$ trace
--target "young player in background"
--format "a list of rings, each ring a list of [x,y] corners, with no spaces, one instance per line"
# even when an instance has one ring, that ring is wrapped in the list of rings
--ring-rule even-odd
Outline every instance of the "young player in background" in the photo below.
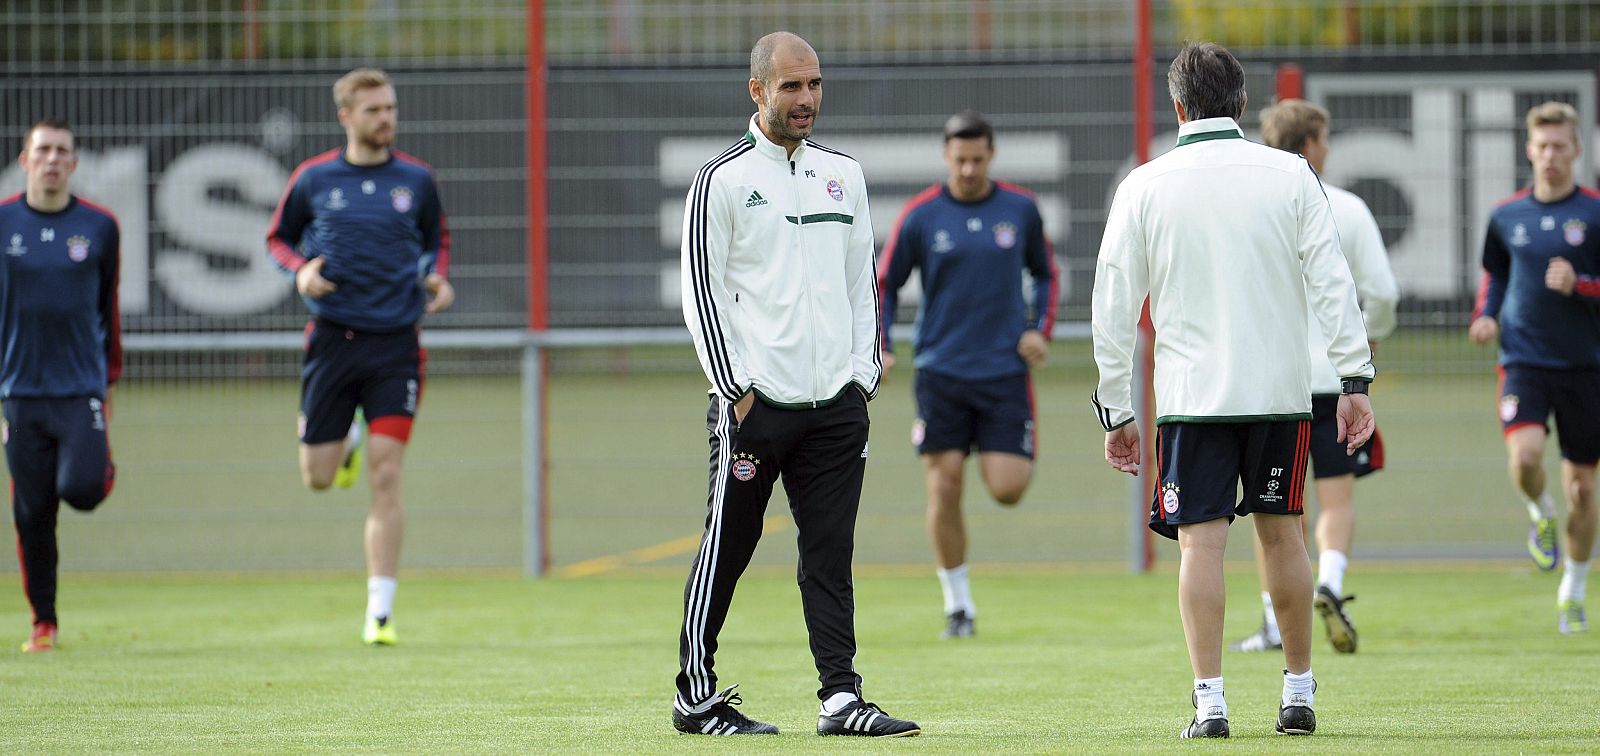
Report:
[[[1528,111],[1526,153],[1533,169],[1533,185],[1502,202],[1490,215],[1482,260],[1485,273],[1469,337],[1479,345],[1499,339],[1499,412],[1509,457],[1509,474],[1531,518],[1528,549],[1540,570],[1553,570],[1560,560],[1553,500],[1546,489],[1543,462],[1548,417],[1554,414],[1562,459],[1562,486],[1567,499],[1566,554],[1557,596],[1558,629],[1565,634],[1587,630],[1584,599],[1597,522],[1595,499],[1596,464],[1600,461],[1600,192],[1577,185],[1573,166],[1582,153],[1576,109],[1566,103],[1546,102]]]

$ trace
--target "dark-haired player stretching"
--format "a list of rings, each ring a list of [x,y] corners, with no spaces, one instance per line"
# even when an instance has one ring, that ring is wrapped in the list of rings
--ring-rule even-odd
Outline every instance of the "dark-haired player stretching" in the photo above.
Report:
[[[14,521],[17,531],[24,589],[33,610],[33,629],[24,652],[52,651],[57,641],[56,587],[58,556],[56,525],[61,501],[82,512],[93,511],[109,494],[115,477],[107,436],[109,386],[120,376],[122,364],[117,296],[119,268],[119,229],[112,213],[70,194],[69,181],[78,163],[74,134],[65,121],[43,119],[28,130],[20,160],[26,175],[26,192],[0,201],[0,387],[5,422],[0,431],[11,476]]]

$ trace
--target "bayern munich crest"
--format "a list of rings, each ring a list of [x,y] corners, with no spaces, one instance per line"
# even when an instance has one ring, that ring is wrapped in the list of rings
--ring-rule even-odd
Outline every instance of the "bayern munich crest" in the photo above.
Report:
[[[411,191],[404,187],[397,187],[391,191],[391,202],[394,209],[398,212],[404,213],[409,211],[413,206],[413,196]]]
[[[1570,246],[1577,247],[1582,245],[1586,237],[1586,225],[1582,220],[1572,219],[1566,222],[1563,226],[1563,235],[1565,240]]]
[[[830,197],[836,201],[843,201],[844,197],[844,191],[842,186],[838,180],[834,179],[829,179],[826,189]]]
[[[1519,405],[1519,400],[1518,396],[1509,394],[1502,397],[1499,404],[1499,415],[1502,422],[1510,422],[1517,416]]]
[[[995,242],[998,247],[1002,249],[1010,249],[1015,246],[1017,239],[1017,227],[1009,223],[1001,223],[994,226],[993,231]]]
[[[753,479],[756,475],[759,462],[753,455],[742,453],[734,454],[731,470],[733,477],[742,482],[747,482]]]
[[[67,241],[68,257],[75,262],[82,262],[87,259],[90,245],[90,241],[87,237],[79,236],[72,236]]]
[[[1179,507],[1179,487],[1174,483],[1169,482],[1163,486],[1162,501],[1162,507],[1166,514],[1170,515],[1176,513]]]

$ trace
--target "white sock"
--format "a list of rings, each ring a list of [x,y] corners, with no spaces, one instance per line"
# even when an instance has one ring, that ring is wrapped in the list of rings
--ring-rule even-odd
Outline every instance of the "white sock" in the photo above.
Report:
[[[967,566],[963,564],[949,569],[939,568],[937,572],[943,592],[945,614],[949,615],[959,611],[965,611],[969,617],[975,617],[975,608],[971,595]]]
[[[1589,567],[1589,562],[1577,562],[1567,557],[1564,561],[1565,566],[1558,590],[1558,601],[1574,600],[1580,603],[1584,601],[1586,593],[1586,584]]]
[[[393,577],[381,576],[373,576],[368,578],[368,599],[366,615],[369,619],[387,618],[391,615],[394,596],[397,588],[397,579]]]
[[[1284,681],[1281,702],[1283,706],[1294,705],[1314,706],[1314,695],[1315,685],[1312,670],[1308,668],[1303,674],[1297,675],[1284,671]],[[1303,699],[1303,703],[1293,700],[1297,695]]]
[[[1335,596],[1342,596],[1342,583],[1348,563],[1348,557],[1342,552],[1335,550],[1324,550],[1319,554],[1318,577],[1318,582],[1328,587]]]
[[[850,703],[859,699],[854,692],[842,691],[833,694],[821,704],[822,712],[829,715],[835,714]]]
[[[1281,643],[1281,635],[1270,593],[1262,590],[1261,595],[1264,608],[1264,627],[1268,640],[1274,644]]]
[[[1197,711],[1196,715],[1197,719],[1202,721],[1215,718],[1227,718],[1227,705],[1224,698],[1224,690],[1223,677],[1219,676],[1215,678],[1194,680],[1194,691]]]
[[[1545,518],[1551,518],[1555,516],[1554,501],[1547,490],[1539,496],[1537,500],[1525,499],[1525,503],[1528,509],[1530,519],[1535,521]]]

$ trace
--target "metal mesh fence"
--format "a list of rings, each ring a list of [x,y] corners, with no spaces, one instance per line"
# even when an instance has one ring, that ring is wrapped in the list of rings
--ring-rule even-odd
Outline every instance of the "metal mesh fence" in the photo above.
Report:
[[[14,124],[0,141],[14,155],[28,123],[46,115],[65,118],[74,125],[81,159],[74,188],[117,213],[124,237],[121,297],[125,328],[130,334],[294,329],[305,320],[289,279],[263,254],[266,228],[291,172],[301,160],[343,144],[344,134],[336,120],[330,85],[342,69],[260,75],[144,72],[139,74],[10,77],[0,95],[0,123]],[[440,183],[459,262],[452,272],[463,303],[435,322],[440,327],[518,327],[525,323],[524,259],[522,71],[480,70],[465,71],[395,71],[402,107],[400,147],[432,163]],[[22,189],[21,167],[13,164],[0,172],[0,192],[8,194]]]
[[[520,63],[526,48],[527,0],[26,0],[0,5],[0,64],[9,72],[118,69],[131,62],[181,69],[291,70],[313,64],[492,66]],[[553,65],[650,67],[736,63],[758,35],[783,27],[819,40],[832,63],[988,62],[1093,57],[1124,59],[1133,46],[1134,4],[1117,0],[811,0],[804,2],[716,0],[688,3],[677,0],[546,0],[542,5],[549,59]],[[1329,57],[1583,54],[1593,52],[1600,29],[1600,9],[1583,0],[1297,0],[1267,3],[1238,0],[1171,0],[1152,3],[1152,26],[1158,47],[1189,39],[1218,39],[1241,53]]]

